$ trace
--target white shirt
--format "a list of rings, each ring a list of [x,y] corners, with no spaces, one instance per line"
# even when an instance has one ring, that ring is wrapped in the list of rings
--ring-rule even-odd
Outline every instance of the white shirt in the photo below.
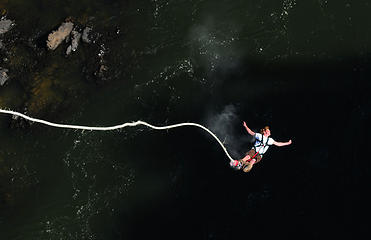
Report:
[[[273,139],[269,137],[268,139],[269,139],[267,143],[267,137],[266,137],[259,133],[256,133],[255,136],[256,140],[254,144],[256,151],[260,153],[258,154],[264,154],[268,149],[270,144],[271,145],[272,145],[274,141]],[[263,142],[264,146],[261,145],[261,141]],[[263,141],[262,139],[263,137]]]

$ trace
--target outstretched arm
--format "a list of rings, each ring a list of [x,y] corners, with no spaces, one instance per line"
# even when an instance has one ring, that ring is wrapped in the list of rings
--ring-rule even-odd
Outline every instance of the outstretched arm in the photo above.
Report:
[[[250,129],[248,127],[245,121],[244,120],[243,125],[249,134],[253,136],[255,135],[255,132],[254,132]]]
[[[277,146],[281,147],[279,146],[284,146],[289,145],[293,142],[290,140],[287,142],[281,142],[273,141],[273,145]]]

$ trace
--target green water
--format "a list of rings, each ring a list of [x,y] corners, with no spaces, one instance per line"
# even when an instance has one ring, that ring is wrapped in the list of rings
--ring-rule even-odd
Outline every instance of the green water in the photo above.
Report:
[[[344,62],[370,53],[370,28],[371,21],[365,21],[371,6],[365,1],[353,2],[320,0],[304,1],[287,0],[279,1],[257,0],[240,1],[178,0],[116,1],[110,0],[52,1],[42,0],[9,0],[0,2],[1,9],[5,9],[7,18],[15,21],[15,27],[4,36],[10,59],[1,63],[10,70],[10,81],[0,89],[0,107],[23,111],[56,122],[82,125],[107,126],[140,119],[159,125],[190,121],[206,124],[208,115],[230,104],[242,106],[244,117],[259,119],[277,120],[283,131],[276,131],[283,136],[289,131],[283,122],[295,122],[280,115],[288,108],[312,107],[300,94],[306,88],[320,94],[333,93],[336,99],[353,86],[348,80],[339,81],[337,89],[330,89],[336,81],[331,77],[320,82],[320,73],[311,82],[304,76],[312,74],[311,69],[297,70],[301,74],[293,75],[282,73],[275,79],[275,72],[289,66]],[[224,178],[236,180],[228,171],[225,157],[209,137],[197,130],[182,129],[166,132],[156,132],[143,128],[106,132],[94,132],[54,129],[34,124],[12,127],[9,117],[1,116],[0,153],[0,239],[139,239],[140,230],[131,230],[137,226],[174,222],[185,216],[189,217],[197,204],[195,198],[205,205],[209,198],[206,189],[214,189],[214,184],[222,184]],[[94,32],[100,35],[96,43],[88,44],[80,43],[79,49],[69,57],[65,57],[66,43],[53,52],[45,50],[46,35],[56,29],[69,16],[81,27],[92,26]],[[222,239],[228,239],[233,220],[229,218],[218,224],[212,214],[199,216],[204,225],[197,226],[182,219],[185,229],[198,229],[188,235],[197,238],[212,238],[216,233]],[[250,212],[256,205],[245,206],[230,209],[222,208],[219,213],[231,217],[240,212],[239,218],[256,219]],[[274,183],[263,182],[259,191],[263,203],[273,195]],[[103,60],[108,69],[104,79],[93,76],[100,66],[97,55],[101,49],[104,53]],[[221,163],[210,173],[198,163],[206,159]],[[273,107],[268,106],[267,97],[288,97],[298,96],[297,105],[276,98],[270,101]],[[155,239],[165,235],[159,227],[151,234]],[[332,106],[334,100],[323,100],[325,106]],[[148,217],[154,221],[162,214],[159,223],[147,222]],[[228,189],[229,184],[220,185],[220,191]],[[254,193],[246,200],[255,203]],[[262,104],[267,110],[256,107],[257,103]],[[340,104],[350,104],[346,97]],[[226,203],[219,201],[215,209]]]

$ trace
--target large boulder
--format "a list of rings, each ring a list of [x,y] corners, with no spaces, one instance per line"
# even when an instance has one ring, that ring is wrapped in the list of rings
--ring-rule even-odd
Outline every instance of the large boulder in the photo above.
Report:
[[[71,34],[71,44],[72,45],[68,46],[66,53],[68,55],[72,52],[76,51],[82,34],[75,30],[73,30]]]
[[[85,27],[84,31],[83,29],[82,37],[82,41],[86,43],[91,43],[91,39],[89,38],[91,38],[90,33],[92,29],[91,27]]]
[[[14,22],[8,19],[2,18],[0,21],[0,34],[3,34],[10,30],[15,24],[14,23]]]
[[[8,73],[7,75],[8,69],[4,69],[0,67],[0,86],[3,86],[9,78]]]
[[[64,22],[57,30],[53,32],[48,35],[47,46],[49,50],[55,50],[70,34],[73,28],[74,24],[71,22]]]

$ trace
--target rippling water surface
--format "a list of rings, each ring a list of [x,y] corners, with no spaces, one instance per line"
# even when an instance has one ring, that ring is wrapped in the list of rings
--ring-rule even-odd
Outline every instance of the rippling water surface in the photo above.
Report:
[[[367,96],[369,69],[370,38],[367,1],[356,2],[315,0],[302,2],[293,0],[272,1],[258,0],[212,1],[204,0],[90,1],[0,0],[2,14],[16,23],[12,30],[1,37],[7,47],[2,53],[2,67],[9,68],[10,81],[0,88],[0,108],[10,108],[61,123],[98,126],[114,125],[128,121],[143,120],[159,125],[190,121],[208,126],[222,139],[235,158],[240,158],[252,144],[242,127],[243,120],[255,131],[267,124],[271,125],[273,137],[280,142],[293,138],[294,145],[284,148],[275,148],[247,175],[228,169],[228,160],[215,141],[202,130],[189,128],[159,132],[141,127],[109,132],[97,132],[54,129],[36,124],[17,123],[1,115],[0,154],[0,239],[141,239],[145,238],[226,239],[254,236],[265,238],[274,232],[279,236],[309,237],[353,235],[346,227],[349,219],[355,219],[361,210],[344,203],[356,201],[364,203],[360,189],[370,171],[369,164],[360,160],[360,150],[366,143],[352,144],[349,139],[362,139],[366,136],[362,130],[370,113],[370,102]],[[82,43],[72,55],[65,57],[66,42],[53,51],[46,51],[45,42],[48,34],[67,18],[71,18],[81,28],[90,25],[97,37],[93,44]],[[357,224],[361,233],[369,231]],[[99,75],[101,65],[106,69]]]

